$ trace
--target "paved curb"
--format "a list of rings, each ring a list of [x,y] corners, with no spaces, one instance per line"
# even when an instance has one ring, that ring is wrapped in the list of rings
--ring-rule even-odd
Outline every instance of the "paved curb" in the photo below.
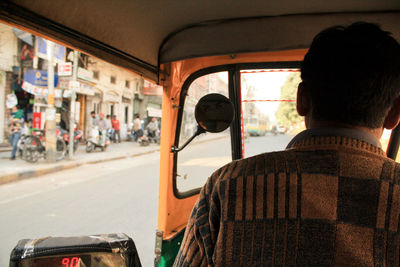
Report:
[[[78,167],[83,165],[90,164],[94,164],[111,161],[123,159],[145,155],[160,151],[159,147],[148,151],[137,153],[128,153],[124,156],[119,155],[112,157],[100,159],[96,159],[79,161],[75,160],[71,161],[65,161],[60,163],[56,163],[56,165],[48,166],[44,166],[38,169],[26,170],[18,172],[7,173],[2,175],[0,173],[0,185],[19,181],[44,175]],[[200,144],[208,141],[222,139],[227,137],[225,136],[217,136],[217,137],[201,140],[196,140],[191,143],[194,144]]]
[[[123,156],[119,155],[112,157],[107,158],[99,159],[86,160],[78,162],[75,160],[70,162],[66,161],[62,163],[58,163],[55,165],[50,166],[46,166],[36,169],[20,171],[20,172],[7,173],[0,176],[0,185],[19,181],[47,174],[58,172],[64,170],[75,168],[83,165],[90,164],[94,164],[111,161],[134,157],[149,154],[156,152],[160,150],[160,148],[156,148],[151,150],[143,152],[137,153],[130,153]]]

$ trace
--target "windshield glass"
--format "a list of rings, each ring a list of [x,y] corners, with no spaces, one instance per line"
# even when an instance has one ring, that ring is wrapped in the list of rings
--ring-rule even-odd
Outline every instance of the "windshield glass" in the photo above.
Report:
[[[209,176],[219,167],[231,161],[231,156],[230,133],[228,129],[220,133],[205,133],[200,135],[190,144],[184,149],[178,153],[176,181],[176,185],[179,192],[183,192],[202,187]],[[196,131],[197,123],[194,114],[195,106],[201,97],[210,93],[218,93],[228,97],[228,72],[220,72],[205,75],[198,78],[190,85],[185,99],[179,143],[181,147]]]
[[[297,134],[306,129],[304,123],[304,118],[298,115],[296,108],[296,99],[297,87],[301,81],[299,69],[257,69],[255,70],[245,70],[241,71],[242,122],[242,147],[243,157],[248,157],[262,153],[281,150],[285,149],[292,138]],[[382,148],[386,151],[389,142],[391,131],[385,129],[381,139]],[[399,155],[396,160],[399,161]]]
[[[242,141],[243,157],[249,157],[260,153],[283,150],[289,142],[293,136],[304,129],[304,124],[301,117],[297,113],[295,107],[295,103],[297,87],[300,81],[299,70],[295,69],[284,69],[280,70],[274,69],[265,69],[263,70],[245,70],[241,71],[241,87],[242,109]]]

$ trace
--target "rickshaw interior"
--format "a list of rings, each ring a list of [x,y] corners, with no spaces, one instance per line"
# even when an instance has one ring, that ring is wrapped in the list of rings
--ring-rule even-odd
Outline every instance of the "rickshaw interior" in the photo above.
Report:
[[[293,134],[303,129],[301,118],[296,116],[295,105],[295,95],[301,62],[314,36],[323,29],[335,25],[347,25],[357,21],[375,22],[400,41],[400,2],[395,0],[347,1],[260,1],[158,1],[83,1],[74,0],[66,2],[42,0],[9,0],[1,2],[0,21],[85,52],[136,73],[163,86],[159,190],[158,227],[156,234],[156,263],[160,266],[171,266],[180,245],[188,218],[200,189],[212,171],[230,161],[264,152],[285,149],[272,140],[269,146],[257,145],[249,138],[251,125],[245,123],[254,117],[262,118],[260,134],[271,138],[275,131]],[[195,106],[199,99],[210,93],[219,93],[229,98],[233,102],[234,116],[230,128],[220,133],[202,135],[180,152],[176,151],[196,132],[197,123],[194,117]],[[396,158],[400,136],[397,127],[391,134],[387,152],[391,158]],[[200,147],[208,149],[209,153],[206,157],[195,157]],[[286,135],[277,135],[287,144]],[[282,92],[284,83],[288,89]]]

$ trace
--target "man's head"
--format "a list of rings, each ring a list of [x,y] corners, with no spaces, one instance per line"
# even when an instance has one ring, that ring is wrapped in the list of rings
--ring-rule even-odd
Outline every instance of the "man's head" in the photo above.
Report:
[[[154,122],[158,121],[157,120],[156,116],[155,118],[154,116],[151,121]]]
[[[106,115],[106,119],[110,119],[111,116],[110,115]]]
[[[90,114],[93,119],[95,116],[95,111],[92,111]]]
[[[104,113],[101,112],[99,115],[99,117],[100,119],[104,119]]]
[[[400,114],[400,79],[400,46],[388,32],[382,31],[376,24],[364,23],[359,22],[346,27],[338,26],[326,29],[315,37],[308,52],[305,57],[301,70],[302,83],[299,85],[297,106],[299,114],[313,121],[326,121],[349,125],[371,128],[392,127],[396,126],[394,120],[398,121]],[[386,121],[392,114],[392,122],[387,125]]]
[[[115,115],[113,115],[113,119],[116,120],[117,118],[117,116]]]
[[[140,118],[139,114],[135,114],[135,119],[136,119]]]

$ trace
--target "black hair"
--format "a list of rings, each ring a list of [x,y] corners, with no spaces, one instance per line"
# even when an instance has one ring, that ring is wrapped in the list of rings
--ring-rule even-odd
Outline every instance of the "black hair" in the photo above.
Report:
[[[95,111],[93,111],[89,114],[95,114]]]
[[[301,69],[301,76],[304,87],[310,91],[312,106],[312,118],[317,121],[330,121],[372,128],[382,127],[385,116],[400,93],[400,45],[389,33],[382,30],[377,24],[358,22],[347,27],[337,26],[326,29],[315,37],[308,52],[305,57]]]

